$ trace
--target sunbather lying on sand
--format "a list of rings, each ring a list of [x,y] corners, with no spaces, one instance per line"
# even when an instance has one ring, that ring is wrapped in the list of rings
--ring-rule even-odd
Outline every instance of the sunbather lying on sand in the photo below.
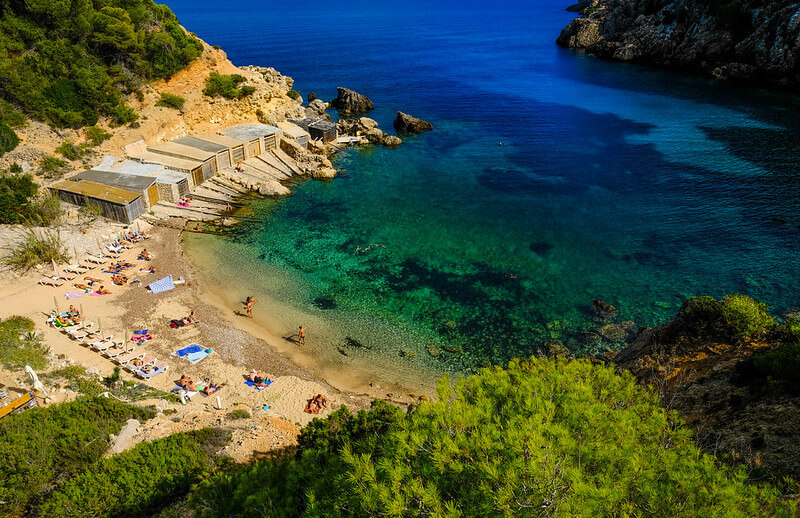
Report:
[[[256,387],[260,388],[264,388],[268,386],[268,382],[272,381],[267,377],[262,376],[259,371],[254,370],[248,375],[248,380],[254,383]]]
[[[184,326],[199,323],[199,321],[194,315],[192,310],[189,315],[186,316],[181,319],[181,322]]]
[[[322,409],[326,408],[327,404],[327,398],[319,394],[308,400],[306,407],[304,408],[304,412],[314,414],[319,414]]]
[[[138,256],[138,259],[143,260],[147,260],[147,261],[151,260],[151,256],[150,252],[146,249],[143,249]]]
[[[152,266],[151,266],[147,268],[140,268],[139,270],[140,272],[155,273],[156,271],[156,269]]]
[[[103,282],[102,279],[86,276],[85,278],[84,276],[84,280],[89,281],[89,285],[91,286],[92,284],[96,282],[99,283]]]
[[[216,384],[210,381],[206,387],[201,389],[201,392],[207,395],[211,395],[216,392],[222,389],[225,385],[224,383],[222,384]]]
[[[189,377],[185,375],[181,375],[180,380],[179,378],[178,384],[180,387],[185,388],[190,384],[194,384],[193,380]]]
[[[91,288],[84,284],[76,283],[72,285],[75,286],[73,287],[86,291],[91,291]]]

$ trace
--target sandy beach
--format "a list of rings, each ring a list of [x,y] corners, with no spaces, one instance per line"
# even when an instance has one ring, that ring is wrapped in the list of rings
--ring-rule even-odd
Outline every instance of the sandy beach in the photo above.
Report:
[[[113,362],[45,322],[52,309],[64,311],[72,304],[81,310],[84,317],[118,340],[124,336],[129,341],[134,330],[145,329],[154,337],[142,346],[148,358],[157,357],[159,364],[166,363],[170,369],[144,383],[164,391],[172,390],[183,373],[199,382],[207,378],[212,382],[225,384],[224,389],[209,397],[197,393],[184,405],[164,400],[145,401],[164,410],[173,409],[138,427],[128,440],[130,444],[204,426],[225,424],[236,429],[229,453],[242,462],[254,454],[292,443],[301,427],[316,417],[303,411],[307,401],[318,393],[328,397],[328,406],[319,414],[323,417],[343,404],[352,409],[368,408],[374,398],[384,398],[402,405],[415,401],[422,395],[432,396],[435,388],[416,387],[414,393],[408,393],[408,387],[390,386],[361,372],[321,368],[314,364],[313,347],[298,345],[261,327],[257,320],[240,315],[242,308],[225,296],[225,287],[209,285],[186,258],[181,242],[181,231],[173,228],[138,224],[151,237],[123,252],[117,260],[133,263],[126,273],[132,282],[124,286],[115,286],[101,265],[57,288],[36,284],[41,277],[51,274],[52,266],[26,272],[3,271],[0,286],[0,317],[19,315],[31,318],[52,352],[50,370],[69,365],[81,365],[101,377],[112,375],[115,366]],[[81,262],[124,230],[124,226],[98,222],[86,234],[69,225],[61,231],[62,239]],[[190,344],[199,344],[213,352],[195,365],[174,355],[175,351]],[[101,279],[111,294],[96,296],[73,287],[87,276]],[[145,286],[167,275],[187,281],[164,293],[151,294]],[[0,370],[0,383],[23,388],[31,386],[24,373]],[[257,390],[244,384],[250,370],[257,370],[274,381],[267,389]],[[45,385],[52,397],[42,404],[63,401],[78,396],[68,389]],[[170,320],[181,318],[193,311],[200,323],[176,329],[170,326]],[[226,421],[226,414],[236,407],[246,410],[253,416],[249,419]],[[151,253],[152,261],[136,260],[143,247]],[[8,231],[5,242],[13,241],[14,232]],[[246,293],[236,293],[233,300],[246,298]],[[123,370],[122,379],[136,379]],[[139,271],[154,266],[156,273]],[[221,399],[222,409],[217,409],[217,396]]]

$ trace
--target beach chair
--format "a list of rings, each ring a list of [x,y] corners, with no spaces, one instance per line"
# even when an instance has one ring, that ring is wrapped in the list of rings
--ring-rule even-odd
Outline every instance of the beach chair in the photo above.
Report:
[[[91,336],[89,332],[84,330],[78,326],[73,328],[62,328],[67,335],[76,340],[82,343],[87,337]]]
[[[143,372],[140,368],[135,370],[134,375],[139,377],[146,381],[148,381],[155,376],[162,373],[167,371],[170,367],[166,364],[160,364],[154,366],[152,372]]]
[[[54,287],[59,287],[63,285],[65,281],[60,278],[54,277],[48,278],[43,278],[38,281],[38,284],[43,285]]]
[[[98,265],[104,264],[106,261],[106,259],[100,257],[96,257],[91,255],[87,255],[85,259],[87,262]]]
[[[134,349],[129,353],[113,357],[112,360],[122,366],[125,366],[129,363],[135,360],[139,360],[144,359],[146,353],[137,349],[135,346]]]
[[[112,253],[117,254],[121,254],[127,249],[119,245],[115,245],[109,244],[105,247]]]
[[[77,264],[67,266],[63,269],[67,272],[76,274],[80,274],[88,272],[91,269],[84,266],[79,263],[75,263]]]
[[[142,359],[142,365],[134,365],[132,361],[125,365],[124,369],[136,375],[136,371],[141,369],[148,365],[153,366],[157,363],[157,357],[153,357],[149,359]]]
[[[115,346],[117,343],[113,341],[113,335],[109,335],[108,337],[100,337],[99,339],[92,341],[87,340],[89,339],[84,340],[84,344],[90,348],[94,350],[102,353],[111,348]]]
[[[100,351],[101,353],[110,359],[114,360],[113,359],[123,354],[130,352],[132,350],[128,348],[124,340],[120,342],[114,342],[114,344],[103,351]]]

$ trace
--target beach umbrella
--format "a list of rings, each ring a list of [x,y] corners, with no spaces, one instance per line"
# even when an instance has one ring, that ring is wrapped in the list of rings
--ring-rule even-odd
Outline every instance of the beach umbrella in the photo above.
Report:
[[[84,313],[84,309],[83,308],[82,303],[79,303],[79,307],[81,319],[82,317],[85,322],[86,317]]]
[[[54,307],[57,314],[59,312],[58,301],[55,295],[53,298],[54,302]]]
[[[33,386],[35,390],[39,390],[44,394],[47,399],[49,396],[43,385],[36,374],[30,366],[26,365],[24,370],[30,375]]]

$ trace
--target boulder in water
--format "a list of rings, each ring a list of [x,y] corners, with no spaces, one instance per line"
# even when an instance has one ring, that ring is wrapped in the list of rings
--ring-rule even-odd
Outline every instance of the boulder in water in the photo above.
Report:
[[[330,105],[341,113],[348,113],[353,114],[360,113],[364,113],[374,109],[374,105],[370,99],[365,96],[347,88],[341,87],[337,87],[338,96],[332,101]]]
[[[429,122],[412,116],[402,112],[399,110],[393,124],[394,128],[399,132],[403,132],[413,134],[418,134],[426,131],[430,131],[434,129],[433,125]]]

